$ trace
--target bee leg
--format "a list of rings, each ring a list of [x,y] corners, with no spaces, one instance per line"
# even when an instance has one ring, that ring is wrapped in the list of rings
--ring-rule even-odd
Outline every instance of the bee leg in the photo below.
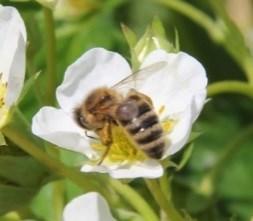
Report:
[[[101,139],[102,143],[106,146],[106,149],[102,155],[100,161],[99,159],[98,165],[101,165],[108,153],[110,149],[110,146],[112,142],[111,128],[111,124],[110,122],[106,122],[104,127],[96,132],[98,133],[98,134]]]
[[[99,160],[97,164],[97,165],[101,165],[102,164],[110,149],[110,146],[106,146],[106,150],[105,151]]]
[[[111,134],[111,124],[110,122],[106,122],[103,128],[97,130],[96,132],[99,136],[101,140],[101,142],[105,145],[110,145],[112,141]]]

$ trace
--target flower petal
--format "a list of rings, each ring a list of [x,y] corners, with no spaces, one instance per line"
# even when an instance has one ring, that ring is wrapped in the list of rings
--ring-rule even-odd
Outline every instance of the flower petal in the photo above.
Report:
[[[0,71],[3,75],[3,80],[8,82],[6,101],[5,101],[8,106],[11,106],[17,99],[22,89],[25,75],[25,59],[26,37],[26,32],[25,28],[24,23],[20,15],[16,9],[12,7],[4,7],[0,5],[0,58]]]
[[[206,102],[207,90],[203,90],[199,92],[199,93],[194,96],[194,99],[192,105],[192,122],[194,122],[198,117],[203,107]]]
[[[81,56],[76,62],[69,66],[67,70],[62,84],[57,88],[56,95],[60,106],[66,111],[71,112],[76,106],[81,104],[86,95],[94,89],[98,87],[105,86],[109,87],[113,85],[130,74],[131,70],[129,65],[123,57],[117,53],[111,52],[101,48],[95,48],[90,50]]]
[[[126,178],[126,179],[131,178],[143,177],[150,178],[156,178],[162,176],[163,172],[163,168],[162,167],[156,160],[148,159],[147,161],[141,162],[118,165],[112,164],[114,165],[104,165],[106,164],[100,165],[91,165],[87,164],[82,167],[80,171],[87,172],[94,172],[109,173],[110,176],[117,179]]]
[[[162,69],[157,71],[157,73],[146,79],[140,89],[140,91],[146,94],[151,97],[153,101],[156,108],[157,109],[164,105],[166,107],[164,116],[167,116],[171,114],[179,113],[185,110],[189,104],[190,106],[194,98],[196,101],[196,107],[195,114],[198,115],[204,103],[204,99],[203,95],[205,94],[207,82],[206,73],[203,67],[196,59],[185,53],[181,52],[176,54],[174,53],[168,53],[163,50],[159,49],[149,54],[146,58],[142,66],[143,67],[150,65],[156,62],[167,61],[167,66]]]
[[[97,193],[95,192],[91,192],[86,194],[85,194],[78,197],[74,199],[69,203],[67,205],[64,210],[63,215],[63,221],[85,221],[83,220],[92,221],[115,221],[111,214],[110,209],[107,203],[103,197]]]
[[[78,152],[82,153],[91,158],[93,157],[94,151],[90,148],[89,140],[85,135],[83,130],[77,126],[73,119],[62,110],[51,107],[42,107],[39,111],[32,119],[32,132],[36,135],[54,144],[67,149]]]
[[[164,158],[177,152],[186,144],[189,138],[191,131],[192,127],[193,119],[195,115],[195,110],[196,106],[195,105],[194,107],[195,103],[193,100],[193,104],[188,108],[184,111],[175,115],[174,117],[176,121],[176,123],[172,131],[167,136],[167,137],[169,141],[169,145],[164,154],[163,158]]]

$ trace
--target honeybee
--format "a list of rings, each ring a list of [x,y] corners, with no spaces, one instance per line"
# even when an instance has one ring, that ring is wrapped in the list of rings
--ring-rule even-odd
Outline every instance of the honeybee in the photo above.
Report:
[[[148,157],[155,159],[160,159],[163,154],[165,146],[165,140],[163,134],[164,132],[158,117],[155,111],[151,98],[135,89],[139,83],[143,82],[143,79],[150,76],[157,70],[161,69],[167,63],[163,62],[159,62],[140,70],[132,74],[115,85],[111,87],[100,87],[90,92],[81,105],[76,108],[74,114],[76,122],[84,129],[94,131],[100,138],[102,143],[106,145],[107,149],[103,155],[99,163],[100,164],[106,156],[112,142],[111,129],[113,125],[121,126],[126,134],[131,140],[135,147],[143,151]],[[120,89],[127,86],[129,88],[127,94],[120,93]]]

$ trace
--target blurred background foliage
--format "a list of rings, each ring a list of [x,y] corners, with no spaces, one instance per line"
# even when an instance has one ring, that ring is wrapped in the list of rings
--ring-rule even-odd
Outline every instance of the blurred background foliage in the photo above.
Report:
[[[191,157],[184,168],[177,172],[173,167],[168,169],[172,186],[173,197],[177,207],[186,214],[190,214],[194,219],[206,221],[241,220],[253,220],[253,120],[253,106],[252,99],[245,96],[233,94],[225,94],[211,98],[207,103],[198,121],[194,127],[194,131],[200,131],[201,135],[195,141]],[[141,36],[154,17],[159,17],[164,25],[168,38],[174,43],[176,30],[179,37],[180,49],[194,56],[204,65],[208,74],[209,84],[223,80],[246,80],[243,70],[238,63],[224,47],[213,40],[203,28],[190,19],[166,6],[163,1],[141,0],[65,0],[55,11],[55,22],[57,42],[57,79],[59,84],[62,80],[64,72],[71,63],[87,50],[94,47],[102,47],[122,53],[130,62],[130,55],[127,43],[121,31],[120,24],[124,23]],[[58,191],[64,191],[63,197],[65,202],[82,192],[77,186],[68,180],[52,181],[56,179],[49,171],[26,154],[21,151],[13,144],[9,143],[8,147],[0,147],[0,207],[1,221],[9,221],[31,219],[38,220],[55,221],[55,208],[51,205],[57,205],[59,210],[63,207],[62,202],[54,199],[52,193],[55,187],[51,183],[60,182]],[[29,123],[33,115],[40,107],[40,99],[45,92],[44,88],[47,83],[45,78],[46,62],[46,30],[42,7],[35,1],[18,0],[16,1],[0,0],[2,5],[12,5],[17,7],[25,21],[28,33],[27,70],[27,79],[39,72],[39,76],[20,104],[20,110],[26,115],[26,119]],[[249,0],[225,0],[221,1],[213,0],[184,0],[213,18],[218,18],[225,12],[243,40],[248,49],[252,51],[253,39],[253,2]],[[83,158],[67,151],[61,151],[61,159],[66,165],[77,166],[81,164]],[[130,184],[140,191],[146,199],[151,198],[140,180],[136,180]],[[172,161],[179,162],[183,155],[183,151],[172,157]],[[124,220],[141,220],[136,216],[127,214]],[[19,174],[14,177],[9,174],[10,169],[12,174]],[[27,175],[29,179],[24,180]]]

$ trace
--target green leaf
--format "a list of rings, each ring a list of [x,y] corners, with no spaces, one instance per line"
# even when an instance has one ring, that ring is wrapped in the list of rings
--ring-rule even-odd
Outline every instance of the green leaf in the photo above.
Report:
[[[16,210],[22,207],[26,204],[30,202],[31,198],[32,198],[36,191],[36,189],[30,188],[13,186],[9,185],[4,185],[0,184],[0,215],[2,215],[7,212],[14,210]]]
[[[156,17],[155,17],[151,25],[147,27],[147,28],[145,32],[141,38],[140,38],[135,47],[135,52],[139,62],[141,63],[146,56],[147,55],[154,50],[159,49],[163,49],[169,52],[176,52],[176,50],[172,43],[168,41],[166,35],[165,30],[160,20]]]
[[[166,168],[170,168],[168,167],[175,168],[177,172],[178,171],[180,170],[186,165],[190,158],[192,154],[193,148],[193,144],[188,144],[190,145],[187,145],[186,149],[183,154],[181,161],[180,160],[179,164],[176,163],[172,161],[168,158],[164,159],[162,162],[163,167]]]
[[[28,204],[42,184],[46,183],[48,176],[48,171],[32,158],[28,156],[18,156],[4,155],[0,155],[0,214],[2,214],[13,210],[20,209],[24,207]]]
[[[182,169],[187,163],[190,159],[192,155],[193,150],[193,146],[194,146],[192,142],[199,137],[202,133],[203,132],[191,132],[191,133],[190,137],[188,141],[188,145],[186,145],[186,149],[183,154],[181,161],[180,160],[179,164],[178,164],[172,161],[168,158],[163,160],[162,163],[164,168],[170,168],[168,167],[176,168],[176,171],[178,171]]]
[[[175,42],[174,43],[175,51],[178,52],[180,51],[180,43],[178,30],[175,28]]]
[[[35,83],[39,76],[40,76],[41,72],[40,71],[36,73],[29,78],[25,83],[22,91],[17,103],[20,103],[24,98],[30,90]]]
[[[190,137],[188,141],[188,143],[191,143],[192,142],[202,135],[202,132],[196,131],[192,131],[190,135]]]
[[[163,168],[169,168],[169,167],[173,168],[177,168],[179,166],[174,162],[172,161],[168,158],[165,159],[161,161],[163,162],[161,162],[163,166]]]
[[[191,157],[194,145],[193,143],[191,144],[189,144],[187,148],[184,152],[181,160],[176,169],[178,171],[180,170],[186,165],[190,158]]]
[[[8,182],[14,183],[17,185],[25,187],[35,187],[41,185],[45,178],[48,174],[47,170],[43,167],[36,161],[30,157],[26,156],[19,157],[17,156],[7,156],[3,155],[5,156],[0,156],[0,176],[6,180]]]
[[[136,35],[129,27],[122,23],[121,26],[122,31],[126,40],[128,44],[130,49],[133,49],[137,42],[137,37]]]
[[[117,209],[116,214],[117,212],[117,218],[119,218],[119,220],[124,221],[144,221],[142,217],[138,214],[134,212],[124,209]]]
[[[131,55],[131,62],[133,71],[137,70],[139,66],[139,61],[138,63],[137,55],[135,50],[135,46],[137,43],[137,37],[135,33],[127,26],[122,23],[121,26],[122,31],[129,46],[130,51]]]
[[[152,29],[154,33],[160,37],[166,38],[166,33],[162,23],[159,18],[155,16],[152,22]]]
[[[49,184],[43,186],[38,193],[34,198],[32,201],[31,205],[31,209],[34,214],[39,218],[43,220],[54,220],[54,209],[52,205],[52,203],[47,203],[53,201],[53,183],[49,183]]]

